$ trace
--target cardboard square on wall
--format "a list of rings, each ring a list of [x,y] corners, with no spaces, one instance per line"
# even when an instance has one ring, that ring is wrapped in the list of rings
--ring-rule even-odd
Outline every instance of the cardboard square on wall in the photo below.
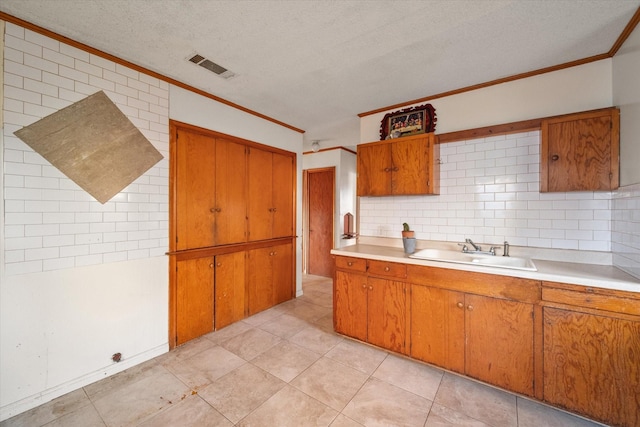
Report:
[[[163,158],[161,154],[107,96],[104,92],[100,91],[92,95],[17,131],[14,134],[101,203],[105,203],[142,175]]]

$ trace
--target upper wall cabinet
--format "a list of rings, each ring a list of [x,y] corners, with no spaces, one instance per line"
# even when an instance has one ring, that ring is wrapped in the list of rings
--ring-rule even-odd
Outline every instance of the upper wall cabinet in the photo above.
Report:
[[[245,242],[247,237],[246,207],[247,203],[246,176],[246,146],[225,139],[178,129],[176,143],[176,198],[177,228],[176,249],[181,250]]]
[[[561,116],[542,120],[541,132],[540,192],[591,191],[610,191],[619,187],[619,108],[608,108],[598,110]]]
[[[293,228],[294,220],[294,207],[293,203],[294,197],[295,170],[292,157],[251,147],[249,151],[248,172],[249,201],[248,205],[249,219],[249,239],[253,241],[292,236],[294,232]]]
[[[358,145],[357,152],[357,196],[415,195],[439,194],[439,145],[435,144],[436,139],[434,133],[429,133]]]

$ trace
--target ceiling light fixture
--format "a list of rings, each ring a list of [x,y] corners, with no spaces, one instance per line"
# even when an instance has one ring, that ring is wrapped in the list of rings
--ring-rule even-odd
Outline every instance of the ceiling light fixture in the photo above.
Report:
[[[320,148],[319,144],[319,140],[313,140],[311,146],[313,152],[318,152]]]
[[[219,65],[213,62],[198,54],[195,54],[188,59],[188,60],[216,74],[225,79],[228,79],[235,76],[234,73]]]

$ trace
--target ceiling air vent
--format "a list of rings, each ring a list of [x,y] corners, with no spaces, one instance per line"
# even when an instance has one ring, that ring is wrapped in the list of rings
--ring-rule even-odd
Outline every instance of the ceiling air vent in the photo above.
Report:
[[[198,54],[196,54],[190,58],[189,57],[189,61],[194,63],[208,70],[213,72],[223,78],[228,79],[234,76],[234,73],[219,65],[209,60]]]

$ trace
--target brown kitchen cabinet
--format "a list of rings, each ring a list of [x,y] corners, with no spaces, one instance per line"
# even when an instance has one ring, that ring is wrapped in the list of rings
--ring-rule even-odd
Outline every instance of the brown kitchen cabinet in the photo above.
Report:
[[[282,154],[250,147],[249,154],[248,170],[249,198],[248,208],[249,226],[249,240],[256,241],[289,236],[294,235],[293,225],[294,221],[294,194],[295,170],[292,156]]]
[[[439,194],[439,146],[433,133],[428,133],[389,140],[358,145],[357,150],[357,196],[414,195]]]
[[[519,393],[530,395],[534,395],[534,335],[533,304],[507,300],[420,285],[411,285],[410,355],[414,358],[446,368]]]
[[[541,135],[540,192],[591,191],[610,191],[619,187],[619,108],[608,108],[594,111],[559,116],[542,120]]]
[[[545,282],[543,286],[543,300],[546,305],[543,309],[544,347],[544,400],[551,404],[589,417],[609,425],[630,427],[640,425],[640,298],[634,293],[582,287],[570,285]]]
[[[215,259],[214,279],[215,287],[214,291],[215,299],[214,316],[215,320],[214,327],[218,330],[235,322],[241,320],[245,317],[246,271],[246,251],[217,255]]]
[[[176,234],[176,249],[182,250],[244,242],[247,238],[246,209],[246,163],[245,146],[225,139],[195,132],[178,129],[176,139],[176,187],[176,214],[178,218]]]
[[[177,262],[176,306],[176,345],[182,344],[190,340],[210,332],[214,330],[214,256],[192,259]]]
[[[402,281],[392,278],[404,267],[400,264],[369,261],[369,276],[357,271],[361,269],[361,264],[353,264],[351,271],[336,271],[334,285],[334,325],[336,331],[343,334],[398,353],[405,353],[406,345],[406,284]],[[349,261],[342,259],[336,263],[337,268],[344,268]],[[372,276],[378,269],[381,273],[378,277]]]
[[[171,348],[216,329],[222,328],[247,316],[294,297],[295,271],[295,207],[296,157],[294,153],[184,123],[170,121],[169,218],[169,344]],[[267,253],[266,257],[255,255],[261,250]]]
[[[252,315],[292,298],[294,294],[294,286],[292,270],[293,248],[292,242],[278,245],[248,250],[248,314]]]

